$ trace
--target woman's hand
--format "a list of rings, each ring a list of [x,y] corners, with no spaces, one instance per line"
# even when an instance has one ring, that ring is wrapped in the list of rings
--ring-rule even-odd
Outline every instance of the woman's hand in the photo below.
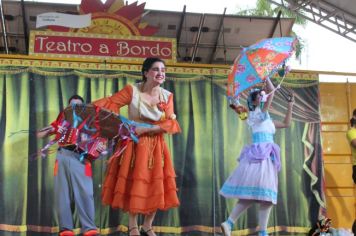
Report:
[[[58,131],[57,129],[58,133],[63,134],[67,131],[67,127],[66,126],[58,125]]]
[[[288,106],[293,106],[295,102],[294,94],[292,92],[288,97],[287,102],[288,100]]]
[[[165,131],[161,129],[160,126],[156,125],[153,125],[153,126],[149,128],[143,127],[136,127],[135,132],[137,136],[139,136],[143,134],[149,133],[151,135],[163,132]]]
[[[247,112],[247,108],[246,107],[242,105],[237,105],[239,106],[236,106],[233,108],[238,115],[239,113],[239,115],[243,113]]]
[[[96,150],[100,153],[106,152],[107,148],[107,146],[102,142],[100,142],[97,147]]]
[[[149,132],[148,128],[142,127],[136,127],[135,130],[135,132],[137,136],[141,136],[141,135],[146,133]]]
[[[48,136],[53,132],[55,131],[55,128],[51,126],[46,126],[48,127],[45,127],[39,130],[39,132],[38,130],[36,134],[37,138],[43,138]]]

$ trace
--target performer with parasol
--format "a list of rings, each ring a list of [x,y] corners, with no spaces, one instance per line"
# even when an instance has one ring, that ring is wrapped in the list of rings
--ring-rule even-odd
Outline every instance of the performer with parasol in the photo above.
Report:
[[[173,105],[173,94],[170,92],[160,87],[165,80],[165,65],[164,61],[158,58],[148,58],[143,62],[142,69],[142,82],[135,84],[126,86],[121,90],[112,96],[98,100],[93,103],[97,106],[104,108],[116,113],[119,113],[120,108],[127,105],[129,108],[129,119],[139,123],[147,123],[151,126],[144,126],[136,125],[135,132],[139,139],[137,143],[130,139],[120,139],[116,146],[116,150],[109,161],[103,187],[102,198],[103,203],[109,205],[113,208],[123,209],[129,213],[129,222],[128,231],[129,235],[147,235],[152,236],[156,235],[152,229],[152,224],[157,210],[166,210],[179,205],[179,201],[177,196],[176,177],[169,151],[163,136],[166,133],[173,134],[181,131],[174,112]],[[144,221],[140,230],[138,227],[137,218],[139,213],[144,215]]]
[[[350,127],[347,132],[346,135],[347,139],[350,144],[352,156],[352,165],[353,163],[352,172],[352,178],[354,183],[356,184],[356,109],[354,109],[350,121]],[[354,233],[356,230],[356,220],[354,220],[352,228]]]
[[[270,109],[276,89],[269,79],[291,54],[293,50],[294,38],[275,38],[264,40],[245,49],[240,57],[235,62],[232,72],[229,76],[228,95],[231,102],[230,106],[238,113],[241,119],[246,119],[252,133],[252,139],[253,143],[244,147],[241,152],[239,158],[239,165],[227,179],[220,190],[220,194],[225,197],[239,199],[226,221],[221,224],[222,233],[226,236],[230,236],[234,225],[240,215],[254,203],[259,203],[259,208],[258,213],[259,235],[263,236],[267,235],[267,226],[269,217],[273,204],[277,204],[278,180],[278,173],[280,169],[280,149],[278,145],[274,143],[273,138],[276,128],[285,128],[290,125],[294,100],[293,95],[289,99],[287,112],[283,121],[272,121],[268,111]],[[260,88],[255,88],[250,91],[247,98],[248,109],[241,105],[238,100],[241,92],[264,80],[266,86],[264,89]]]
[[[95,223],[95,217],[91,161],[85,158],[82,158],[85,151],[77,146],[77,140],[71,144],[61,145],[57,153],[54,171],[54,176],[55,208],[58,215],[60,236],[74,236],[73,227],[74,229],[71,203],[75,203],[84,236],[91,236],[98,235],[97,229]],[[70,123],[66,120],[65,113],[61,112],[56,120],[49,126],[42,129],[37,132],[37,138],[43,138],[52,135],[56,135],[56,138],[51,141],[50,145],[59,141],[65,143],[63,139],[68,133],[71,127]],[[84,101],[82,97],[78,95],[74,95],[69,99],[68,104],[72,107],[83,105]],[[105,145],[98,145],[96,151],[100,153],[106,149]],[[81,136],[82,142],[89,137],[84,133],[80,132],[77,137]]]

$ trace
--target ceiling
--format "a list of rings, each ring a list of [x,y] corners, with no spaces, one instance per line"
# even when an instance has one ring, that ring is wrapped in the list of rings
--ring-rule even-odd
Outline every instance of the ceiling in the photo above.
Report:
[[[155,36],[162,37],[176,38],[178,50],[177,61],[184,62],[211,64],[231,64],[242,48],[250,45],[264,38],[272,37],[289,36],[294,22],[292,18],[251,17],[221,14],[210,14],[192,13],[186,12],[184,7],[181,12],[175,12],[151,10],[146,9],[142,21],[146,22],[150,25],[160,27]],[[35,30],[36,19],[36,15],[47,12],[60,12],[65,13],[78,14],[76,5],[45,3],[25,2],[23,9],[20,1],[1,1],[4,13],[7,43],[5,43],[3,27],[0,27],[0,51],[6,53],[6,44],[10,54],[27,54],[27,35],[30,30]]]
[[[355,0],[267,0],[270,2],[290,10],[305,18],[342,36],[352,41],[356,42],[356,4]]]

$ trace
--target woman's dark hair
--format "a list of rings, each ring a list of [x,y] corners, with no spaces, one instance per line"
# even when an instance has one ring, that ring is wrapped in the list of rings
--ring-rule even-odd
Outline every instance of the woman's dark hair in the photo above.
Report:
[[[352,128],[353,127],[356,125],[356,110],[355,108],[353,112],[353,116],[350,120],[350,124]]]
[[[73,99],[78,99],[82,101],[82,103],[84,103],[84,99],[80,96],[76,94],[72,96],[71,96],[68,101],[68,104],[70,104]]]
[[[148,57],[150,58],[146,58],[142,65],[141,74],[142,72],[142,81],[145,82],[146,82],[147,79],[145,75],[143,74],[148,71],[149,71],[149,70],[155,62],[162,62],[165,66],[165,62],[161,59],[156,57]]]
[[[251,92],[250,93],[247,100],[247,104],[250,111],[254,111],[256,107],[253,103],[256,101],[258,93],[259,95],[261,91],[262,90],[258,89],[256,90],[255,90]]]

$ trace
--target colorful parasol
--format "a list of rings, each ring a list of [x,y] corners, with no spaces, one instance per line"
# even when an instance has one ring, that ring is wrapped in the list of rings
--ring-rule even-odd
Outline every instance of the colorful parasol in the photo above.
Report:
[[[242,53],[236,58],[231,71],[228,77],[227,94],[229,100],[238,101],[239,96],[242,92],[251,87],[262,82],[278,71],[291,56],[295,48],[296,38],[290,37],[282,37],[280,38],[270,38],[262,40],[255,44],[243,49]]]

